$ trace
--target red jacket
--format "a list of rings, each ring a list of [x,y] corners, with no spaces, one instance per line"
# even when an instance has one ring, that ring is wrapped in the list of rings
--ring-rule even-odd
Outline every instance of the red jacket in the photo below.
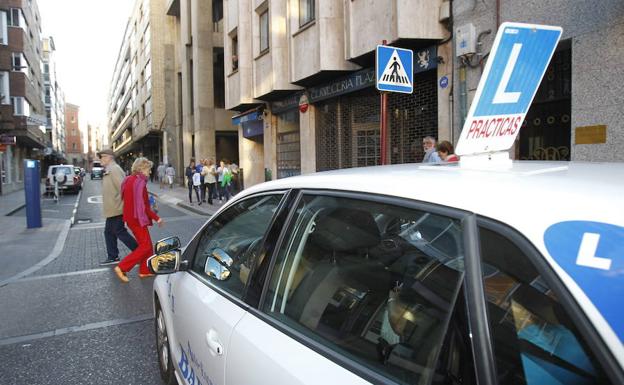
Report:
[[[134,215],[134,197],[133,195],[134,185],[137,179],[136,175],[131,175],[124,181],[122,194],[124,203],[123,212],[123,220],[130,225],[140,226],[138,219]],[[145,206],[145,210],[147,217],[151,220],[156,222],[160,219],[158,215],[152,211],[149,202],[147,188],[143,188],[143,199]]]

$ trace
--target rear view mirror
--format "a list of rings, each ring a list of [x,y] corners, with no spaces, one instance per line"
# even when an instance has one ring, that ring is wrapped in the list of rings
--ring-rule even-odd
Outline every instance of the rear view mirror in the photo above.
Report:
[[[178,237],[169,237],[160,240],[156,242],[155,247],[155,252],[157,255],[162,253],[166,253],[170,251],[179,249],[181,244]]]
[[[170,274],[178,271],[180,263],[180,252],[176,250],[163,253],[154,255],[148,259],[147,264],[150,271],[155,274]]]
[[[231,273],[229,269],[233,263],[233,259],[223,250],[218,248],[212,251],[211,255],[207,258],[205,268],[205,273],[210,277],[217,280],[221,281],[225,281],[230,277]]]

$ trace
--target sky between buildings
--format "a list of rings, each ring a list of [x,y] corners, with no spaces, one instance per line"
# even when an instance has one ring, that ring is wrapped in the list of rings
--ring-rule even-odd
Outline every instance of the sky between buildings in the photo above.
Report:
[[[43,36],[52,36],[56,47],[57,75],[60,86],[65,93],[66,102],[80,106],[79,123],[86,143],[86,129],[87,123],[98,125],[106,133],[106,117],[109,89],[115,63],[122,41],[123,35],[127,21],[130,16],[135,0],[37,0],[42,20]]]

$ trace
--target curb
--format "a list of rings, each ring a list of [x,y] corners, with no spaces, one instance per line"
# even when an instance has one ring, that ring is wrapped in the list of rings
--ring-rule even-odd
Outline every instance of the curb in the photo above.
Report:
[[[18,206],[5,214],[3,215],[7,216],[10,216],[22,209],[26,206],[25,202],[24,204]]]
[[[198,208],[196,208],[194,207],[181,202],[178,202],[176,205],[194,213],[206,216],[211,216],[214,214],[209,213]]]

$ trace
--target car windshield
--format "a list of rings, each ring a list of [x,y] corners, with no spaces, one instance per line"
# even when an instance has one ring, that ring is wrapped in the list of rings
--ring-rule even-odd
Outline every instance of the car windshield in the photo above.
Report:
[[[53,174],[65,173],[63,174],[68,175],[69,175],[72,173],[72,169],[68,167],[56,167],[53,172]]]

